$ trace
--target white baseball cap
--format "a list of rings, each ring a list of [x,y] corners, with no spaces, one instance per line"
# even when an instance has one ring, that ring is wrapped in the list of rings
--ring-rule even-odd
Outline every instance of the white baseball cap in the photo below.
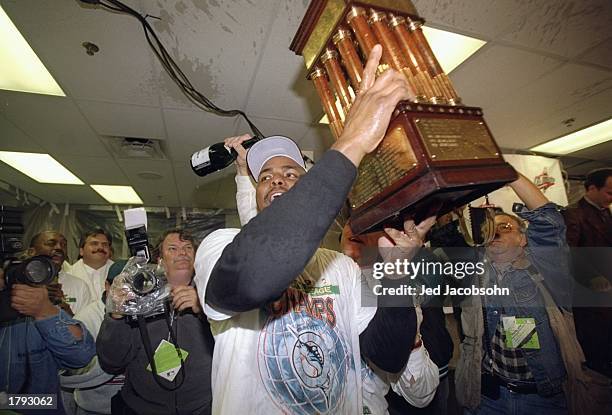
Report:
[[[257,181],[262,168],[267,161],[274,157],[281,156],[289,158],[296,162],[299,166],[306,170],[305,164],[300,150],[296,143],[290,138],[282,136],[272,136],[262,139],[251,146],[247,153],[247,164],[252,175],[255,181]]]

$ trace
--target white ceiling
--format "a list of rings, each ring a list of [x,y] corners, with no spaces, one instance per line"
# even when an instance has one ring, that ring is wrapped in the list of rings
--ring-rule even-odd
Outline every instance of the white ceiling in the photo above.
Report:
[[[232,168],[203,179],[192,174],[188,161],[191,153],[226,137],[249,131],[242,120],[211,115],[193,106],[164,73],[147,45],[140,24],[132,17],[81,4],[78,0],[0,0],[1,5],[68,96],[66,98],[0,91],[0,150],[48,152],[88,184],[128,184],[134,187],[147,206],[174,206],[235,209]],[[465,103],[484,107],[486,120],[502,148],[520,150],[612,117],[612,2],[608,0],[413,0],[417,8],[430,26],[480,38],[489,43],[450,74]],[[307,80],[302,58],[293,54],[288,48],[307,7],[308,0],[124,0],[129,6],[159,19],[150,20],[164,44],[194,85],[220,107],[244,110],[265,135],[282,134],[295,138],[303,147],[319,156],[333,141],[327,127],[316,124],[322,113],[314,88]],[[0,179],[52,203],[105,204],[104,200],[87,186],[42,185],[0,162]],[[125,160],[112,155],[106,142],[106,135],[160,139],[166,160]],[[582,174],[591,168],[612,164],[612,143],[605,144],[566,157],[566,165],[572,173]],[[101,50],[93,56],[86,55],[82,42],[94,42]],[[154,172],[163,176],[158,181],[139,178],[140,172]],[[569,128],[562,121],[574,118]]]

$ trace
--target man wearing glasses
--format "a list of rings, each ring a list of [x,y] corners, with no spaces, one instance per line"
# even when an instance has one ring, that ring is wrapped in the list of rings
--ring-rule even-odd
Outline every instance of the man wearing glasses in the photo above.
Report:
[[[507,414],[538,413],[561,414],[567,413],[567,404],[562,388],[566,373],[558,342],[553,333],[542,295],[543,285],[547,288],[558,305],[568,305],[570,279],[564,221],[556,205],[550,202],[533,183],[520,174],[518,179],[509,184],[525,205],[516,204],[513,210],[517,215],[501,212],[495,214],[496,236],[485,248],[484,262],[486,272],[475,281],[481,286],[488,287],[495,285],[509,288],[510,296],[473,296],[465,299],[462,305],[462,321],[465,337],[461,346],[461,357],[456,370],[457,397],[467,413],[482,414],[502,413]]]

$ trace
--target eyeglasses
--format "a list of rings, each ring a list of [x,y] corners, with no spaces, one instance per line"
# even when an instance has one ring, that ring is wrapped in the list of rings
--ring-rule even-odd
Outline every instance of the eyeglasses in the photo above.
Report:
[[[497,224],[496,225],[496,232],[499,233],[509,233],[513,231],[516,227],[516,225],[510,222],[502,222]]]

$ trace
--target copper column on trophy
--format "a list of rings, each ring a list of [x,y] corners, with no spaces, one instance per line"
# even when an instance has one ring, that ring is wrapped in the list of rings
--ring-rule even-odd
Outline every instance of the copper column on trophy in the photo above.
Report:
[[[383,54],[387,54],[387,59],[393,68],[404,75],[417,96],[423,96],[425,91],[422,91],[416,80],[410,67],[409,61],[404,56],[392,32],[389,28],[386,15],[382,12],[378,12],[372,9],[370,13],[369,23],[378,41],[383,48]]]
[[[348,13],[347,18],[347,22],[355,34],[358,43],[366,59],[369,55],[371,50],[378,42],[367,21],[365,8],[357,7],[352,7]],[[383,53],[381,60],[381,63],[389,65],[388,54]]]
[[[440,103],[442,97],[447,99],[451,97],[446,96],[439,86],[437,86],[427,71],[427,65],[414,38],[406,25],[405,18],[392,15],[389,24],[395,34],[401,49],[405,55],[410,57],[415,73],[414,75],[428,100],[433,103]]]
[[[350,31],[340,28],[333,37],[333,41],[339,52],[343,63],[352,85],[355,93],[357,93],[361,83],[363,71],[363,67],[357,51],[354,44]]]
[[[328,48],[321,57],[321,62],[324,66],[332,85],[334,91],[339,100],[345,115],[349,112],[352,103],[352,99],[347,81],[342,70],[342,68],[338,59],[338,53]]]
[[[414,40],[414,44],[415,44],[426,65],[427,71],[434,83],[443,93],[450,103],[455,105],[461,102],[461,101],[450,80],[441,67],[421,29],[422,23],[418,21],[406,18],[406,24],[410,30],[410,34]]]
[[[313,82],[317,91],[331,127],[331,129],[335,139],[338,139],[343,129],[343,122],[337,108],[336,109],[334,94],[330,91],[328,80],[325,73],[326,72],[320,68],[316,67],[310,74],[309,77]]]

